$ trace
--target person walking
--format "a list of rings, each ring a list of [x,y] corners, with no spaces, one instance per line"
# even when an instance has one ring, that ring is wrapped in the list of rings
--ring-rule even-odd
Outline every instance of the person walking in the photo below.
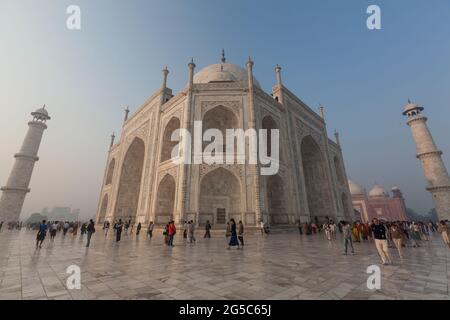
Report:
[[[227,222],[226,230],[225,234],[227,242],[228,243],[229,243],[231,235],[231,227],[230,222]]]
[[[449,229],[449,228],[445,221],[443,220],[438,224],[437,231],[440,233],[444,243],[450,248]]]
[[[327,224],[324,224],[323,228],[325,232],[326,237],[328,241],[331,241],[331,229],[329,225],[330,224],[325,223]]]
[[[420,231],[419,225],[415,222],[413,222],[410,226],[410,233],[411,237],[410,238],[413,244],[414,249],[415,248],[420,246],[418,242],[419,241],[421,240]]]
[[[0,233],[2,229],[2,227],[4,222],[2,220],[0,223]]]
[[[336,225],[332,219],[329,225],[331,238],[332,240],[336,240],[337,239],[336,234]]]
[[[116,233],[118,221],[116,220],[115,219],[113,227],[114,237],[116,237]]]
[[[355,254],[353,245],[352,236],[352,229],[350,225],[345,221],[341,221],[340,224],[342,228],[343,237],[344,241],[344,245],[345,249],[344,254],[347,255],[348,253],[348,247],[350,244],[352,256],[353,255]]]
[[[404,233],[398,225],[397,223],[393,223],[390,228],[390,234],[393,242],[398,251],[400,259],[403,261],[404,256],[403,253],[403,241]]]
[[[41,224],[39,226],[39,230],[37,234],[36,241],[36,250],[39,246],[39,248],[42,248],[42,244],[46,236],[47,231],[48,229],[48,225],[46,224],[46,220],[43,220]]]
[[[57,222],[54,222],[51,226],[50,233],[51,241],[54,241],[55,235],[56,237],[57,229]]]
[[[142,228],[141,222],[139,222],[137,226],[136,232],[136,236],[139,236],[141,228]]]
[[[230,222],[231,237],[230,237],[228,249],[230,249],[231,246],[237,246],[237,249],[240,249],[240,247],[237,236],[236,224],[234,219],[231,219]]]
[[[243,221],[239,221],[238,230],[238,236],[239,242],[240,242],[243,247],[244,245],[244,226],[242,222]]]
[[[173,243],[174,237],[176,233],[176,228],[173,220],[169,223],[168,236],[169,234],[168,244],[170,247],[174,247]]]
[[[211,238],[210,229],[211,231],[211,225],[209,221],[210,220],[207,220],[205,226],[205,233],[204,238]]]
[[[63,236],[64,236],[66,235],[68,230],[69,230],[70,224],[66,221],[63,226]]]
[[[169,226],[170,222],[167,224],[166,224],[163,230],[164,242],[167,246],[169,243],[169,233],[168,235],[169,230]]]
[[[154,225],[152,221],[150,221],[150,222],[147,229],[147,237],[151,239],[152,238]]]
[[[95,225],[92,219],[91,218],[87,227],[87,242],[86,247],[89,247],[90,245],[91,238],[94,233],[95,233]]]
[[[126,235],[128,235],[128,230],[130,226],[130,223],[127,221],[126,221],[124,226],[125,234]]]
[[[260,224],[261,233],[264,237],[265,230],[265,227],[263,219],[262,221],[261,219]]]
[[[79,224],[78,226],[78,222],[76,222],[73,224],[72,231],[72,235],[75,236],[77,235]]]
[[[188,222],[188,226],[189,242],[191,243],[196,242],[196,239],[194,234],[195,230],[195,225],[193,220],[192,220]]]
[[[299,234],[302,235],[303,235],[302,224],[300,220],[298,220],[298,226]]]
[[[108,220],[105,220],[104,224],[103,225],[104,236],[107,237],[108,232],[110,227],[110,224]]]
[[[119,242],[121,240],[121,236],[123,227],[123,223],[121,219],[120,218],[116,225],[115,229],[116,235],[116,242]]]
[[[384,225],[380,223],[378,219],[374,217],[373,222],[372,229],[375,241],[375,244],[378,252],[381,258],[382,262],[383,265],[392,264],[392,262],[391,258],[389,254],[389,250],[387,241],[387,237],[386,233],[387,231]]]
[[[184,221],[183,228],[183,239],[187,240],[188,238],[188,232],[190,221],[188,222],[189,221]]]

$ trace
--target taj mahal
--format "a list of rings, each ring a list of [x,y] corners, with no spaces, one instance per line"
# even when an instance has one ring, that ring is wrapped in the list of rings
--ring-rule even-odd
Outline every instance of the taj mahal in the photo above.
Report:
[[[328,138],[323,107],[317,114],[281,83],[281,68],[277,65],[275,69],[276,83],[270,95],[263,90],[253,75],[254,62],[249,57],[245,68],[227,62],[223,53],[220,63],[209,65],[197,72],[193,60],[188,65],[187,85],[175,95],[168,86],[168,70],[164,67],[162,85],[132,116],[126,108],[120,140],[116,143],[113,133],[106,164],[96,219],[97,223],[119,219],[145,224],[152,221],[157,225],[162,225],[173,219],[178,225],[184,220],[193,220],[199,226],[209,221],[216,228],[224,226],[229,219],[241,220],[247,226],[257,226],[262,221],[274,225],[292,225],[298,222],[334,220],[352,220],[353,208],[339,137],[336,132],[334,141]],[[273,175],[261,175],[261,165],[246,161],[242,164],[188,164],[173,161],[173,149],[179,143],[170,139],[176,129],[185,129],[192,133],[195,121],[202,121],[202,131],[213,128],[223,132],[227,129],[279,129],[279,171]],[[195,150],[190,150],[184,151],[194,158]]]

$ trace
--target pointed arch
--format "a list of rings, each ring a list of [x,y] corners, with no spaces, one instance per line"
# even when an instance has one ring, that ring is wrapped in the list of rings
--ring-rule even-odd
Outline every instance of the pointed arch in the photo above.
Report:
[[[311,218],[317,217],[318,219],[333,215],[332,207],[331,192],[327,178],[326,169],[327,168],[324,159],[324,157],[318,144],[310,134],[309,136],[304,137],[301,143],[301,152],[305,186],[309,211]]]
[[[164,224],[173,218],[174,214],[175,200],[176,184],[175,180],[172,175],[166,174],[159,184],[158,189],[156,201],[155,216],[155,222],[158,224]]]
[[[119,184],[119,188],[116,203],[115,213],[114,215],[116,219],[128,220],[136,217],[140,192],[141,183],[145,153],[145,145],[143,140],[136,137],[129,147],[123,160]]]
[[[344,175],[342,169],[341,163],[338,157],[336,156],[334,156],[334,163],[335,171],[337,178],[338,181],[341,186],[344,186],[345,184],[345,180]]]
[[[177,149],[173,152],[177,153],[178,151],[178,141],[172,141],[171,138],[172,135],[175,130],[180,129],[180,122],[179,118],[173,116],[167,124],[164,130],[163,137],[160,162],[163,162],[171,159],[172,157],[172,152],[176,147]]]
[[[234,129],[239,128],[239,123],[238,118],[234,112],[229,108],[220,105],[209,110],[203,115],[202,122],[203,127],[202,128],[204,134],[206,130],[211,129],[218,129],[222,134],[225,143],[226,129]],[[207,145],[211,142],[203,142],[203,150]],[[225,145],[223,145],[223,151],[225,151]]]
[[[274,224],[285,224],[289,223],[289,218],[287,213],[284,186],[283,180],[280,175],[276,175],[268,176],[267,181],[266,190],[267,188],[267,206],[270,217],[271,222]]]
[[[278,129],[279,131],[279,127],[277,123],[271,116],[267,115],[262,119],[261,128],[267,130],[267,140],[266,144],[267,150],[267,154],[270,158],[272,155],[272,151],[271,138],[272,134],[271,130]]]
[[[115,158],[113,158],[110,162],[108,168],[106,180],[105,185],[110,185],[112,183],[113,173],[114,175],[115,162]]]
[[[208,219],[212,224],[221,225],[225,224],[227,220],[231,218],[240,219],[241,215],[241,194],[242,192],[240,179],[230,171],[221,167],[209,172],[201,179],[200,183],[199,216],[199,224],[204,224]]]
[[[351,216],[351,209],[349,208],[348,201],[349,201],[348,197],[344,191],[341,196],[342,207],[344,212],[344,216]]]
[[[101,205],[97,221],[97,223],[103,223],[105,219],[108,207],[108,194],[105,194],[101,203]]]

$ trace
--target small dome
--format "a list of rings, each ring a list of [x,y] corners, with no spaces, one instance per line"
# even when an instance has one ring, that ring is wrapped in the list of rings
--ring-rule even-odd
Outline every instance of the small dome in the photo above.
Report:
[[[350,180],[348,181],[349,185],[350,192],[352,196],[357,195],[365,195],[365,191],[363,187],[357,183],[354,182]]]
[[[218,64],[214,64],[207,66],[194,75],[194,83],[202,84],[206,83],[223,82],[242,82],[247,83],[248,79],[247,70],[235,64],[223,63]],[[254,84],[256,87],[260,87],[258,81],[254,78]]]
[[[425,108],[421,107],[415,103],[414,103],[409,100],[408,99],[408,103],[404,106],[404,110],[403,115],[405,115],[410,111],[415,110],[419,110],[421,111]]]
[[[43,119],[48,120],[50,119],[50,117],[47,110],[45,108],[45,104],[43,107],[38,109],[35,111],[31,113],[31,115],[39,119]]]
[[[381,197],[385,198],[390,196],[389,195],[381,186],[377,185],[375,185],[369,193],[369,197]]]

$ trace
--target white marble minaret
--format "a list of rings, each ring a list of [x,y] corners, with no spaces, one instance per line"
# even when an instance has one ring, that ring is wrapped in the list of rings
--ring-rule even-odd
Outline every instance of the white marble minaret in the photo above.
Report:
[[[417,158],[421,161],[425,176],[428,183],[427,189],[432,195],[435,206],[439,219],[443,220],[450,219],[450,178],[444,163],[441,157],[442,151],[438,149],[426,124],[427,118],[421,114],[424,108],[408,100],[408,104],[404,108],[403,115],[407,116],[407,123],[410,127],[416,144],[417,152]]]
[[[1,188],[3,192],[0,201],[0,221],[9,222],[18,221],[26,195],[30,191],[29,184],[34,166],[35,162],[39,159],[37,155],[44,130],[47,128],[46,121],[50,119],[44,104],[44,107],[31,113],[33,119],[28,123],[29,128],[19,153],[15,154],[16,160],[7,182],[6,186]]]

